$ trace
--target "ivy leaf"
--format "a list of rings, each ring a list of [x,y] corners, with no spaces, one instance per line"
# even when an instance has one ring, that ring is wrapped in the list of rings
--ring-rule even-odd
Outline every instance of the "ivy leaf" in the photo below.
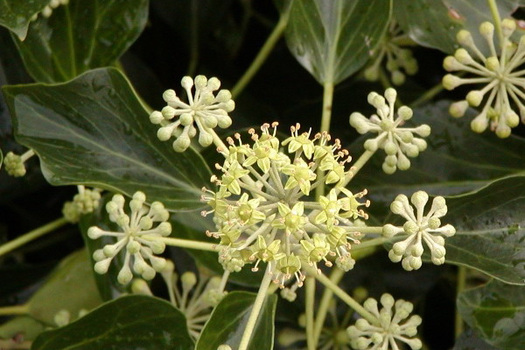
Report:
[[[339,83],[364,66],[370,56],[370,52],[377,46],[385,31],[390,18],[391,10],[391,1],[379,0],[363,0],[357,1],[335,0],[331,1],[317,0],[299,0],[291,2],[288,25],[285,34],[289,49],[302,66],[320,83]]]
[[[475,334],[472,329],[468,329],[468,330],[462,333],[455,342],[453,350],[498,350],[498,349],[488,344],[478,337]]]
[[[479,33],[479,25],[485,21],[494,22],[487,0],[420,0],[416,1],[410,0],[395,0],[394,16],[404,30],[416,42],[420,45],[438,49],[451,55],[458,48],[456,37],[457,32],[462,29],[469,30],[475,39],[480,42],[484,41]],[[497,6],[501,18],[509,17],[519,5],[523,5],[523,0],[497,0]]]
[[[163,202],[168,209],[175,211],[196,209],[203,206],[199,199],[201,194],[200,189],[207,184],[211,173],[201,156],[191,148],[183,153],[174,153],[170,142],[160,142],[156,137],[157,128],[149,122],[148,115],[126,78],[116,69],[106,68],[89,71],[68,83],[52,85],[37,84],[10,86],[2,88],[14,120],[15,135],[18,142],[34,150],[39,155],[44,176],[52,185],[82,184],[125,193],[130,196],[137,190],[145,192],[149,200]]]
[[[196,345],[196,350],[216,350],[219,345],[224,344],[230,345],[234,349],[238,348],[241,339],[243,334],[256,297],[256,293],[242,292],[232,292],[227,295],[224,298],[214,310],[210,318],[206,324]],[[248,350],[273,350],[275,307],[276,309],[277,295],[270,295],[266,299],[252,334],[252,338],[248,346]]]
[[[498,348],[509,350],[521,350],[525,341],[525,287],[521,286],[513,286],[494,280],[484,286],[470,290],[465,291],[459,294],[457,302],[458,310],[465,322],[475,329],[481,338]]]
[[[166,301],[148,296],[132,295],[121,297],[105,304],[78,320],[64,327],[41,334],[32,345],[32,350],[52,350],[61,349],[80,350],[99,349],[128,350],[150,350],[167,349],[188,350],[193,349],[193,344],[188,333],[185,316],[178,310]]]
[[[71,0],[69,4],[56,8],[48,19],[41,16],[29,25],[29,32],[24,42],[15,40],[27,70],[36,81],[52,83],[70,80],[90,69],[108,66],[112,65],[131,45],[138,37],[144,28],[148,17],[149,0]]]
[[[506,283],[525,286],[525,176],[516,176],[497,181],[474,193],[447,199],[448,214],[443,218],[443,222],[454,224],[457,230],[456,236],[446,239],[446,262],[474,268]]]
[[[33,0],[29,1],[11,0],[0,0],[0,25],[10,30],[17,35],[20,40],[24,40],[27,34],[28,28],[32,17],[43,9],[49,2],[49,0]]]

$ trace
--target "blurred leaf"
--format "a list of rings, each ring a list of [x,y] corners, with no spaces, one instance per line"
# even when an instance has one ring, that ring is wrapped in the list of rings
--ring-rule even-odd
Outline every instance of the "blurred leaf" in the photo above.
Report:
[[[150,201],[161,201],[171,210],[190,210],[202,207],[200,200],[201,188],[209,182],[210,171],[201,156],[191,148],[183,153],[174,153],[170,142],[161,142],[156,138],[157,127],[150,123],[148,115],[126,78],[116,69],[109,68],[90,71],[70,82],[50,86],[41,84],[11,86],[2,88],[14,119],[15,134],[18,142],[33,149],[39,155],[44,176],[52,185],[84,184],[132,195],[137,189],[145,192]]]
[[[456,341],[452,350],[498,350],[498,349],[488,344],[477,336],[472,330],[473,329],[469,329],[460,335]]]
[[[27,0],[23,1],[17,0],[0,0],[0,26],[3,26],[10,30],[17,35],[20,40],[24,40],[27,34],[29,24],[31,17],[41,11],[49,2],[49,0]]]
[[[131,45],[137,38],[144,28],[148,17],[149,0],[71,0],[69,4],[55,9],[49,18],[39,17],[36,21],[31,23],[26,40],[22,42],[15,40],[26,67],[28,71],[36,81],[47,82],[62,82],[72,79],[90,69],[112,65]]]
[[[476,330],[480,337],[500,349],[513,350],[522,350],[525,343],[525,287],[521,286],[513,286],[494,280],[481,287],[465,291],[459,294],[457,302],[458,310],[467,324]]]
[[[99,305],[102,301],[96,287],[92,271],[93,267],[88,257],[86,250],[80,250],[66,257],[57,267],[46,282],[42,286],[30,299],[28,303],[28,313],[35,319],[47,324],[54,324],[54,317],[60,310],[67,310],[71,315],[71,319],[76,319],[80,311],[83,309],[89,310]]]
[[[447,53],[451,54],[459,47],[456,41],[456,35],[459,30],[465,29],[470,31],[478,44],[482,45],[484,40],[479,33],[479,25],[485,21],[494,22],[487,0],[394,0],[394,16],[404,30],[414,41],[423,46],[435,48]],[[509,17],[523,1],[519,0],[497,0],[497,5],[501,18]]]
[[[224,298],[214,310],[210,318],[206,324],[196,345],[196,350],[216,350],[219,345],[224,344],[230,345],[233,349],[237,349],[242,337],[256,297],[256,293],[240,292],[231,292]],[[275,311],[277,299],[277,295],[269,295],[266,299],[252,334],[252,338],[248,346],[248,350],[260,350],[273,349],[274,335],[274,325]]]
[[[386,156],[382,150],[378,151],[351,182],[350,187],[353,191],[365,188],[369,191],[368,197],[372,202],[370,210],[379,217],[385,217],[389,211],[388,207],[398,193],[404,193],[409,195],[418,190],[423,190],[434,195],[454,195],[473,191],[489,184],[497,179],[525,172],[525,139],[513,136],[503,140],[488,132],[481,135],[471,132],[470,121],[475,114],[475,110],[468,110],[465,117],[458,119],[450,117],[448,113],[449,101],[440,101],[435,104],[428,105],[414,110],[413,124],[429,124],[432,129],[431,135],[426,138],[429,147],[415,159],[411,158],[412,166],[408,171],[398,171],[390,176],[379,170]],[[365,139],[373,137],[368,133],[355,141],[350,148],[352,155],[356,161],[362,152],[362,145]]]
[[[456,235],[446,239],[446,262],[474,268],[507,283],[525,285],[525,176],[516,176],[497,181],[474,193],[447,199],[448,214],[442,219],[443,223],[451,223],[456,227],[457,231]]]
[[[292,53],[303,67],[314,76],[320,84],[333,82],[337,84],[361,68],[370,57],[370,53],[376,47],[384,33],[390,18],[391,8],[391,1],[379,0],[360,0],[356,1],[336,0],[331,1],[317,0],[291,0],[289,22],[285,33],[288,46]]]
[[[193,349],[193,344],[189,336],[184,315],[166,301],[148,296],[132,295],[119,298],[105,304],[78,320],[64,327],[41,334],[32,345],[32,350],[54,350],[59,349],[82,350],[101,349],[124,350],[150,350],[169,349],[186,350]]]
[[[33,340],[41,333],[45,330],[45,325],[38,321],[28,316],[21,316],[11,319],[0,326],[0,339],[10,339],[15,337],[18,335],[23,335],[23,340]]]

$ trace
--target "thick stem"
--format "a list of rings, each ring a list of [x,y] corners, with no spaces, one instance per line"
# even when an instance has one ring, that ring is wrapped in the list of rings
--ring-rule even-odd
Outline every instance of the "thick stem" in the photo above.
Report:
[[[334,85],[333,81],[326,81],[323,85],[324,90],[323,97],[323,103],[322,114],[321,127],[320,131],[324,133],[324,131],[328,133],[330,131],[330,127],[332,110],[333,101]]]
[[[288,22],[290,11],[293,1],[290,1],[288,5],[281,14],[280,18],[274,29],[245,73],[231,90],[232,97],[237,97],[251,80],[266,60],[285,30]]]
[[[250,341],[258,318],[263,305],[267,295],[267,291],[272,279],[272,277],[270,269],[270,265],[267,265],[267,270],[266,268],[265,274],[261,282],[259,290],[254,303],[249,317],[246,326],[245,330],[242,337],[239,345],[238,350],[247,350]]]
[[[18,315],[27,315],[29,310],[29,306],[26,304],[22,305],[20,305],[8,306],[0,307],[0,315],[4,316],[7,315],[11,316]]]
[[[4,255],[12,251],[29,242],[38,238],[59,228],[67,224],[69,222],[64,218],[62,217],[27,233],[20,236],[15,239],[4,244],[0,246],[0,256]]]
[[[326,317],[333,295],[333,291],[329,288],[325,288],[320,302],[314,327],[314,341],[316,345],[319,341],[319,339]],[[333,268],[330,276],[330,280],[337,285],[340,281],[344,275],[344,271],[339,268]]]
[[[323,274],[319,274],[316,270],[308,266],[304,267],[321,283],[327,288],[331,289],[335,295],[336,295],[344,302],[350,307],[358,313],[364,318],[372,324],[377,324],[377,319],[373,314],[368,311],[336,284]]]
[[[503,34],[501,26],[501,19],[496,2],[496,0],[487,0],[493,19],[496,32],[498,36],[499,42],[500,47],[502,47],[504,40]]]
[[[458,295],[465,289],[466,281],[466,276],[467,268],[463,266],[458,266],[457,279],[457,295]],[[463,333],[464,327],[463,321],[460,314],[459,313],[456,308],[455,319],[455,337],[456,339]]]
[[[316,343],[314,335],[314,322],[315,284],[315,280],[312,276],[308,276],[305,282],[306,294],[305,302],[306,316],[306,325],[307,347],[308,350],[316,350]]]
[[[140,237],[147,240],[156,241],[160,241],[166,244],[166,245],[184,248],[200,250],[217,252],[219,249],[218,245],[213,243],[198,241],[183,239],[169,237],[165,237],[151,236],[145,235]]]

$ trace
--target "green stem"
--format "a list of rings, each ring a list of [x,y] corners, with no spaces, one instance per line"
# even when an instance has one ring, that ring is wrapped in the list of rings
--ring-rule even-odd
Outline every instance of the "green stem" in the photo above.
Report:
[[[504,41],[503,34],[501,26],[501,18],[497,7],[496,0],[487,0],[493,19],[497,35],[498,35],[499,42],[500,46],[502,45]]]
[[[415,108],[434,98],[436,95],[443,91],[443,86],[441,82],[440,82],[430,89],[428,90],[418,98],[410,104],[410,108]]]
[[[333,81],[329,80],[331,81],[326,81],[323,85],[324,92],[323,93],[323,101],[322,114],[321,127],[320,131],[329,133],[330,128],[333,101],[334,85]]]
[[[27,315],[29,311],[29,307],[27,303],[23,305],[19,305],[9,306],[0,307],[0,315],[4,316],[9,315],[9,316],[18,315]]]
[[[457,279],[457,295],[459,296],[460,293],[465,289],[466,281],[466,276],[467,268],[463,266],[458,266]],[[460,314],[459,313],[456,308],[455,319],[455,337],[456,339],[462,334],[464,329],[463,325],[463,321]]]
[[[306,296],[305,300],[306,316],[306,325],[307,347],[308,350],[316,350],[316,343],[314,335],[314,322],[315,284],[315,279],[311,277],[308,277],[305,282],[306,286],[305,285],[306,290],[305,292]]]
[[[336,295],[344,302],[358,313],[364,318],[372,324],[377,324],[377,319],[373,314],[368,311],[336,284],[323,274],[318,272],[314,269],[306,265],[305,268],[311,274],[321,283],[327,288],[331,289],[335,295]]]
[[[343,183],[342,187],[346,187],[346,186],[361,169],[368,161],[374,154],[375,152],[370,151],[366,150],[359,158],[351,167],[350,171],[346,176]]]
[[[269,265],[268,265],[263,278],[260,285],[259,290],[254,303],[243,334],[239,345],[238,350],[247,350],[250,341],[258,318],[263,305],[267,295],[267,291],[272,279],[271,271],[269,269]]]
[[[167,245],[184,248],[200,250],[217,252],[219,249],[217,244],[199,241],[183,239],[169,237],[165,237],[151,236],[145,235],[140,237],[147,240],[161,241]]]
[[[229,148],[228,147],[217,134],[214,129],[210,128],[207,128],[206,131],[210,133],[212,135],[213,141],[213,142],[217,148],[217,150],[219,150],[223,153],[225,157],[228,156],[229,152]]]
[[[285,30],[288,22],[290,11],[293,1],[290,1],[288,5],[281,14],[279,21],[270,35],[249,67],[244,74],[231,90],[232,97],[235,98],[241,93],[257,72],[266,60]]]
[[[329,288],[325,288],[320,302],[314,327],[314,344],[318,344],[320,336],[324,324],[333,295],[333,291]],[[339,268],[333,268],[330,277],[330,281],[337,285],[340,281],[344,275],[344,271]]]
[[[0,246],[0,257],[12,251],[29,242],[38,238],[59,228],[67,224],[69,222],[63,217],[62,217],[27,233],[20,236],[15,239],[4,244]]]

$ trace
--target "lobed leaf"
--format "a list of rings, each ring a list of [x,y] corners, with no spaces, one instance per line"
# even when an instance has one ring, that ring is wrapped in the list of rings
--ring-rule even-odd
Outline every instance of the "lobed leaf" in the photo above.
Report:
[[[128,295],[106,303],[82,318],[64,327],[42,333],[34,342],[32,346],[32,350],[54,350],[59,349],[82,350],[98,349],[127,350],[152,350],[165,349],[188,350],[193,349],[193,343],[188,333],[184,314],[167,302],[163,300],[147,296],[135,295]]]
[[[33,149],[39,155],[44,176],[52,185],[83,184],[132,195],[137,189],[145,192],[149,200],[163,202],[168,209],[175,211],[193,210],[204,206],[200,201],[200,189],[209,182],[210,171],[202,157],[191,148],[183,153],[174,153],[170,142],[160,142],[156,137],[157,127],[149,122],[148,114],[125,77],[117,69],[106,68],[89,71],[67,83],[52,85],[38,84],[10,86],[2,88],[14,120],[15,135],[18,142]]]
[[[500,349],[513,350],[521,350],[525,341],[525,287],[521,286],[513,286],[494,280],[484,286],[470,290],[465,291],[459,294],[457,302],[458,310],[465,322],[475,329],[476,333],[488,343]]]
[[[116,60],[125,52],[138,37],[144,28],[148,18],[148,0],[71,0],[68,5],[57,7],[49,18],[40,17],[30,24],[28,35],[23,42],[15,40],[27,70],[36,81],[52,83],[70,80],[90,69],[113,65]]]
[[[206,324],[196,345],[196,350],[216,350],[219,345],[224,344],[230,345],[234,349],[238,348],[241,339],[243,334],[257,294],[246,292],[232,292],[227,295],[224,298],[214,310],[210,318]],[[270,295],[266,299],[254,328],[252,338],[248,346],[248,350],[269,350],[273,349],[275,311],[277,300],[277,295]]]
[[[288,4],[291,6],[288,25],[285,34],[289,49],[302,66],[320,83],[339,83],[364,66],[374,49],[379,43],[387,27],[391,13],[391,1],[377,0],[360,0],[356,1],[336,0],[331,1],[315,0],[293,0]]]

